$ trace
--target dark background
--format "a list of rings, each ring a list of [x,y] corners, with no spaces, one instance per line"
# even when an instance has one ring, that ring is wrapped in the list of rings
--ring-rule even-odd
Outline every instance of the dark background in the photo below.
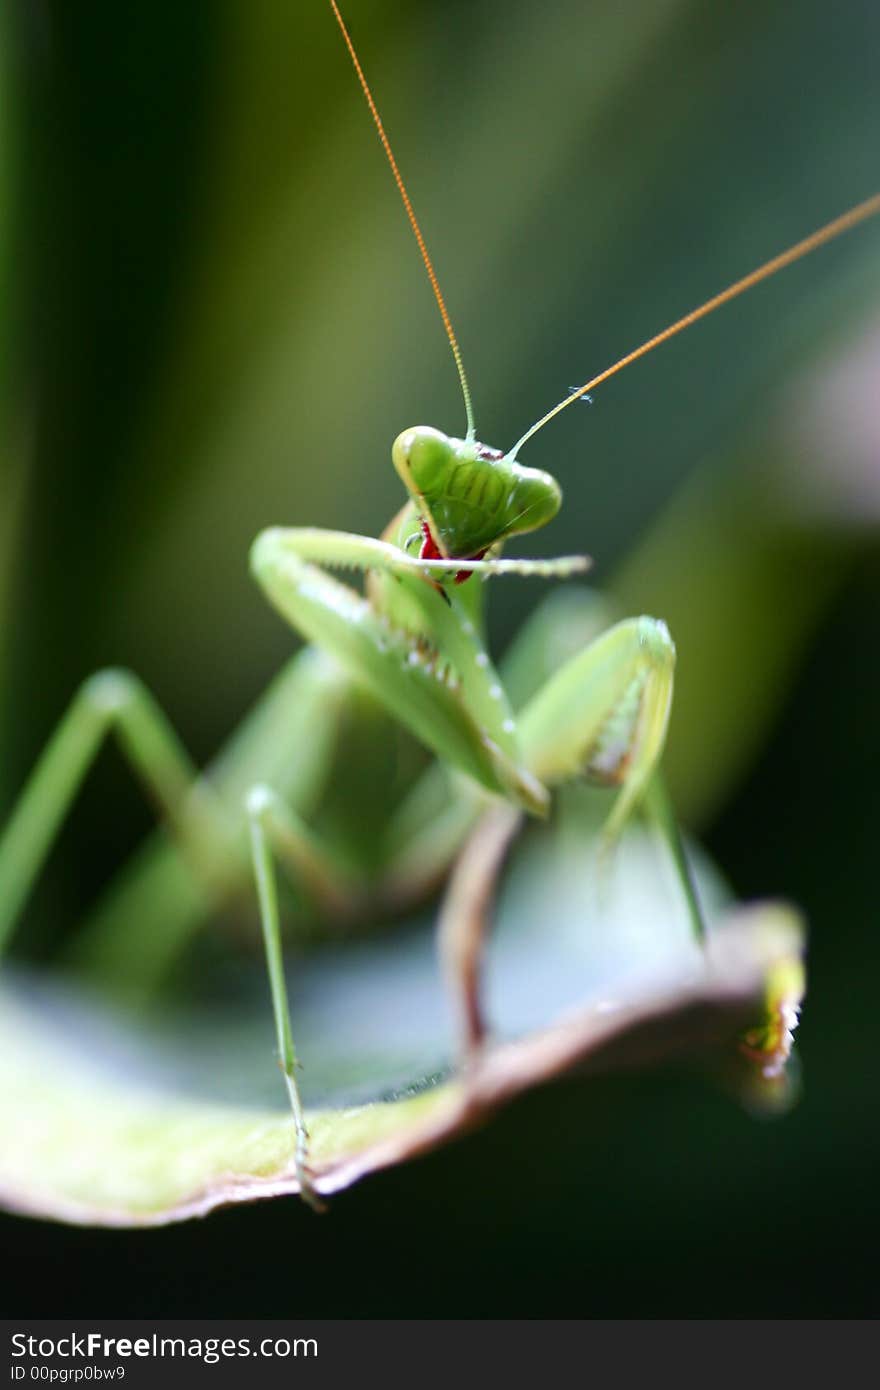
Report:
[[[782,1120],[759,1123],[701,1082],[674,1075],[561,1086],[521,1102],[474,1138],[341,1196],[320,1222],[292,1200],[223,1213],[174,1229],[141,1233],[80,1231],[9,1218],[1,1222],[9,1315],[865,1316],[876,1312],[877,825],[880,428],[876,422],[880,231],[869,226],[793,270],[613,382],[588,412],[576,406],[529,448],[528,460],[559,473],[566,510],[537,551],[591,550],[600,584],[669,619],[681,652],[681,688],[668,759],[676,799],[742,897],[782,893],[804,907],[811,928],[810,992],[800,1044],[806,1088],[799,1108]],[[257,4],[7,5],[3,15],[3,134],[0,142],[3,460],[0,475],[0,813],[79,681],[105,662],[130,664],[148,681],[196,754],[207,758],[291,646],[246,577],[246,545],[264,523],[306,521],[377,534],[398,500],[387,452],[394,434],[417,419],[459,430],[461,410],[444,340],[338,34],[322,2]],[[878,13],[870,4],[769,3],[350,3],[346,10],[435,255],[470,370],[482,437],[505,446],[565,391],[731,280],[878,187]],[[101,760],[16,941],[22,955],[48,957],[106,875],[149,825],[148,814],[113,760]],[[502,643],[533,597],[501,592],[494,619]],[[734,624],[717,580],[723,552],[740,586]]]

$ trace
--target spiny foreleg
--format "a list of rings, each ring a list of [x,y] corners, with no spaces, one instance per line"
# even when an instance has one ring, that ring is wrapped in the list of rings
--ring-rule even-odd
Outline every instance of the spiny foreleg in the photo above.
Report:
[[[525,764],[542,783],[552,788],[577,779],[619,789],[603,833],[599,864],[608,855],[637,807],[643,805],[659,826],[670,848],[696,935],[702,940],[704,931],[701,912],[678,829],[659,782],[658,767],[666,735],[672,699],[675,650],[665,624],[648,616],[617,623],[559,669],[526,705],[517,720]],[[499,818],[494,825],[489,814],[459,858],[441,914],[444,964],[453,989],[465,1053],[471,1055],[483,1039],[484,1027],[479,992],[479,966],[495,882],[517,821]]]

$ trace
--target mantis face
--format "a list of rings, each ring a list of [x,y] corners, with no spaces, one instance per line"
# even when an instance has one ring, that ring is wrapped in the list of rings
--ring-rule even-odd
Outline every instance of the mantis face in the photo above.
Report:
[[[469,559],[481,556],[487,549],[510,537],[540,528],[552,519],[560,509],[562,495],[557,481],[546,472],[522,466],[511,457],[475,441],[452,438],[429,426],[417,426],[400,433],[392,448],[393,463],[440,557]]]

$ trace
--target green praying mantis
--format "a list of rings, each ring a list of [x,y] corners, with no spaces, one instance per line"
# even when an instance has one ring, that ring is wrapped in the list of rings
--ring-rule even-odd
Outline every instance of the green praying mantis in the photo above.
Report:
[[[142,920],[137,904],[149,894],[163,904],[166,938],[150,946],[157,972],[216,906],[256,886],[279,1053],[295,1127],[297,1172],[302,1195],[316,1205],[284,970],[276,863],[332,917],[344,918],[364,901],[404,903],[449,877],[440,919],[441,951],[459,1012],[464,1065],[475,1059],[488,1031],[481,1004],[480,957],[494,875],[523,815],[546,815],[554,790],[576,778],[618,788],[603,840],[610,848],[637,807],[647,808],[666,838],[696,934],[703,935],[700,906],[658,772],[673,697],[674,645],[663,621],[645,616],[620,621],[577,651],[518,707],[486,648],[483,581],[508,575],[564,580],[587,569],[584,556],[539,560],[503,558],[504,543],[548,524],[562,503],[556,479],[519,461],[528,440],[561,411],[631,362],[762,280],[880,210],[880,195],[870,198],[717,295],[560,401],[507,452],[479,443],[459,347],[425,243],[366,79],[335,1],[330,1],[390,164],[433,289],[461,382],[467,419],[464,439],[421,425],[398,434],[391,457],[408,499],[379,539],[310,528],[271,529],[260,534],[251,550],[251,572],[273,605],[309,644],[286,666],[208,776],[200,775],[147,690],[127,671],[101,671],[82,686],[31,775],[0,838],[0,944],[8,940],[70,803],[107,733],[112,732],[158,804],[177,844],[152,850],[89,931],[96,956],[111,941],[134,961],[136,948],[117,924]],[[384,838],[385,852],[369,869],[348,863],[309,821],[309,813],[352,692],[363,692],[388,721],[400,724],[438,759],[405,796]],[[346,569],[365,576],[362,593],[333,574]]]

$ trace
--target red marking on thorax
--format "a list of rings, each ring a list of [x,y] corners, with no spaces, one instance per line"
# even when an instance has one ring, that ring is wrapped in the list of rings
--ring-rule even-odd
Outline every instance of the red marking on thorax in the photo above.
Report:
[[[441,560],[445,558],[438,548],[427,522],[422,519],[421,528],[423,538],[419,558],[426,560]],[[456,573],[454,583],[461,584],[472,576],[472,571],[463,570]],[[468,559],[481,560],[486,553],[486,547],[477,554],[471,557],[460,557]]]

